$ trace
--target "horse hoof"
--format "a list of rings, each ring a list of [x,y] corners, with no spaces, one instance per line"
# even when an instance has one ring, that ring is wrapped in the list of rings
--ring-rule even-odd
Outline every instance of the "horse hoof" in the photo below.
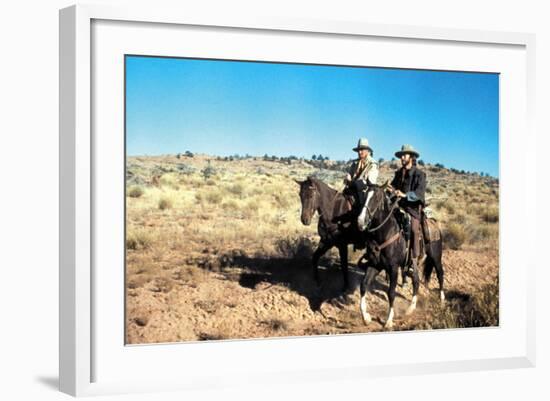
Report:
[[[394,326],[393,322],[391,321],[387,322],[386,322],[384,326],[384,329],[388,330],[392,330]]]
[[[413,295],[411,302],[411,303],[406,311],[406,315],[409,315],[413,313],[416,308],[417,304],[417,295]]]
[[[371,323],[372,319],[369,313],[364,313],[366,314],[362,314],[363,321],[365,325],[367,325]]]

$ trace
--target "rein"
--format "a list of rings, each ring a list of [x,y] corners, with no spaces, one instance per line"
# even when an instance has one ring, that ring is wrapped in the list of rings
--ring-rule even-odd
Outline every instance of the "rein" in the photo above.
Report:
[[[378,259],[381,251],[399,239],[401,235],[401,231],[397,231],[397,232],[381,244],[379,244],[373,239],[368,240],[370,247],[374,253],[377,259]],[[370,233],[375,232],[387,223],[392,215],[395,208],[397,207],[399,199],[397,198],[392,204],[389,211],[388,215],[384,219],[379,225],[373,228],[366,230]],[[382,203],[383,199],[376,207],[372,213],[370,211],[367,207],[367,210],[371,216],[375,213]]]
[[[386,224],[386,223],[390,218],[395,208],[397,207],[399,199],[396,199],[391,206],[388,214],[382,222],[377,226],[373,228],[366,230],[370,233],[377,231],[379,229]],[[367,210],[372,217],[373,211],[372,215],[370,211],[367,207]],[[380,205],[380,204],[375,208],[375,212],[377,210]]]

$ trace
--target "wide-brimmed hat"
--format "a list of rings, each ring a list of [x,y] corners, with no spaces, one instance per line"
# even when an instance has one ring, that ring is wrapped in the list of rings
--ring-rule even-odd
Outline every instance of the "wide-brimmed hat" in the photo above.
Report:
[[[357,151],[361,149],[366,149],[370,151],[372,155],[373,151],[371,147],[370,147],[367,139],[365,138],[360,138],[358,142],[357,147],[353,148],[353,151]]]
[[[399,158],[404,154],[410,154],[416,157],[417,158],[419,158],[419,153],[411,146],[413,145],[405,144],[403,146],[402,144],[401,150],[395,153],[395,155],[398,159]]]

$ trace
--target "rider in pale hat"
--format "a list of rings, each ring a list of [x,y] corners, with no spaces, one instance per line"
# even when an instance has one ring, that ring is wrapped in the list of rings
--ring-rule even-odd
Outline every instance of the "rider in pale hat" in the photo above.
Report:
[[[402,145],[401,149],[395,153],[395,156],[400,159],[405,154],[409,154],[415,158],[418,159],[420,155],[419,154],[413,147],[414,146],[407,144],[403,144],[405,145]]]
[[[425,205],[426,175],[423,171],[417,168],[417,160],[421,154],[410,145],[407,144],[402,146],[400,150],[395,153],[395,156],[401,159],[402,167],[396,171],[391,184],[394,194],[400,198],[399,203],[402,209],[410,215],[411,219],[411,242],[410,265],[407,274],[412,275],[417,268],[418,260],[420,256],[420,232],[422,213],[422,209]]]
[[[360,138],[357,145],[353,150],[358,153],[358,159],[354,160],[348,170],[344,181],[348,190],[354,195],[356,202],[354,208],[359,215],[357,219],[358,226],[360,230],[364,230],[366,211],[365,205],[372,194],[369,190],[371,186],[376,184],[378,176],[378,164],[373,157],[373,151],[366,138]]]

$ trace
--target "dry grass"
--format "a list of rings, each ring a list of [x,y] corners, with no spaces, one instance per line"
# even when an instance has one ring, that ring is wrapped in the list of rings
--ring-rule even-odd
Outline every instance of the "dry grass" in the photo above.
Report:
[[[233,295],[235,288],[225,294],[203,295],[213,280],[231,280],[251,266],[223,263],[225,255],[244,250],[248,256],[241,258],[247,261],[276,259],[297,261],[296,267],[307,266],[318,241],[316,222],[309,226],[302,225],[300,218],[301,207],[296,184],[293,179],[302,179],[312,174],[322,174],[322,180],[341,190],[341,172],[329,172],[301,164],[289,166],[281,163],[249,160],[226,162],[207,157],[196,156],[191,159],[173,157],[129,158],[135,174],[147,184],[154,171],[163,171],[158,185],[128,183],[126,255],[128,295],[137,301],[141,290],[162,298],[181,291],[198,294],[189,305],[207,316],[216,315],[215,325],[196,327],[194,334],[183,334],[177,338],[222,339],[249,337],[251,329],[232,320],[214,307],[240,309],[238,294],[228,300],[221,295]],[[498,190],[486,186],[483,180],[469,180],[468,176],[458,176],[443,169],[433,172],[427,167],[432,205],[444,234],[444,246],[453,249],[482,249],[498,247]],[[452,302],[438,312],[434,327],[454,327],[494,322],[494,293],[488,288],[472,294],[468,302]],[[274,312],[270,313],[246,315],[251,326],[261,334],[283,335],[297,326],[296,322]],[[156,324],[149,318],[152,312],[136,313],[128,322],[142,329],[149,329]],[[347,309],[338,313],[339,324],[352,324],[358,317],[355,308],[348,313]],[[284,303],[286,308],[303,308],[304,297],[294,292],[295,297]],[[326,327],[311,325],[305,331],[311,333],[328,333]],[[381,183],[392,176],[393,171],[387,166],[381,170]],[[256,305],[262,311],[269,310],[274,298]],[[209,166],[216,173],[205,178],[203,172]],[[362,254],[358,252],[350,254],[350,261],[355,261]],[[337,260],[337,251],[333,250],[327,259]],[[134,188],[139,188],[140,196],[130,195]],[[483,298],[484,290],[490,299]]]
[[[259,322],[261,325],[265,325],[270,331],[274,332],[286,330],[288,329],[288,322],[285,321],[281,319],[274,318],[274,319],[263,320]]]
[[[487,284],[476,290],[470,294],[459,294],[454,298],[448,300],[442,305],[436,296],[432,296],[429,300],[428,309],[435,311],[433,318],[421,328],[436,329],[460,328],[475,327],[493,327],[499,325],[499,284],[498,279],[493,283]]]
[[[132,250],[145,250],[151,248],[154,242],[154,238],[150,231],[142,228],[140,229],[133,229],[128,231],[126,237],[126,248]]]
[[[314,245],[312,241],[307,237],[303,237],[293,238],[290,237],[277,240],[275,247],[278,254],[286,258],[291,259],[310,259],[314,250]]]
[[[219,188],[215,187],[207,189],[201,191],[196,194],[196,200],[201,203],[212,204],[218,204],[222,202],[223,196]]]
[[[455,223],[451,223],[446,226],[443,232],[443,243],[450,248],[455,250],[460,248],[467,238],[467,234],[465,229],[462,224]]]

